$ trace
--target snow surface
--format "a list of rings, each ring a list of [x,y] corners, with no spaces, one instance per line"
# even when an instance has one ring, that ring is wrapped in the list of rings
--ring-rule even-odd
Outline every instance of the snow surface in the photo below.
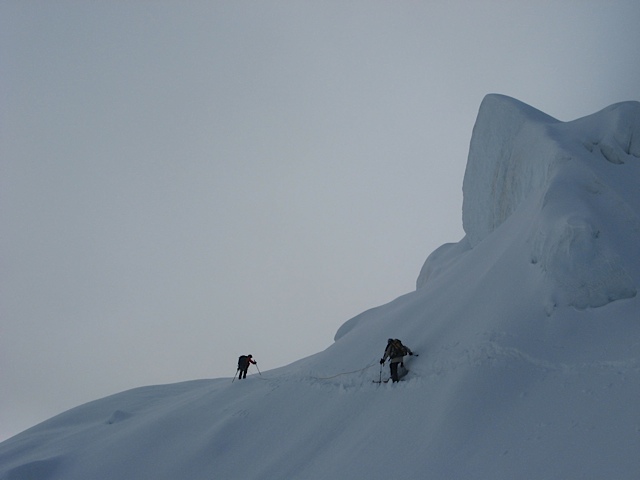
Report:
[[[441,246],[425,261],[415,291],[344,322],[329,349],[279,369],[253,374],[241,381],[226,378],[138,388],[80,406],[0,443],[0,480],[210,479],[376,479],[403,478],[455,479],[632,479],[640,478],[640,322],[637,289],[640,279],[640,190],[640,103],[619,103],[587,117],[564,124],[508,96],[490,95],[483,100],[473,132],[464,184],[463,226],[467,235],[458,243]],[[389,373],[378,364],[388,337],[400,338],[420,356],[407,357],[409,375],[399,384],[371,382]]]

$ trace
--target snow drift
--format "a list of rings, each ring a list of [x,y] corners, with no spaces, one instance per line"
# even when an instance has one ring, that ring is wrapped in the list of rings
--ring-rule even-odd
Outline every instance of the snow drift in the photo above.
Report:
[[[140,388],[92,402],[61,414],[0,444],[0,480],[145,479],[323,479],[327,478],[536,479],[601,478],[636,479],[640,473],[640,410],[640,323],[638,313],[640,206],[640,103],[619,103],[588,117],[564,123],[506,96],[490,95],[483,100],[473,132],[464,183],[463,223],[466,235],[459,243],[441,246],[425,261],[415,291],[354,317],[337,330],[334,344],[324,351],[285,367],[233,382],[228,378]],[[389,374],[378,363],[388,337],[401,338],[418,356],[406,358],[410,373],[402,383],[377,385],[371,381]]]

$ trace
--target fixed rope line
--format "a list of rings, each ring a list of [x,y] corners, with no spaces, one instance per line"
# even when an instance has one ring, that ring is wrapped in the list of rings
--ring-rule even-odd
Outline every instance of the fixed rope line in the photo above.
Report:
[[[376,361],[360,369],[355,370],[346,372],[342,372],[331,376],[325,377],[321,377],[311,376],[307,377],[317,380],[327,380],[335,378],[340,376],[353,374],[361,372],[366,370],[377,365],[379,363]],[[251,377],[255,377],[262,380],[270,380],[280,377],[265,377],[261,375],[256,376],[256,374],[252,372],[250,375]]]
[[[357,373],[368,369],[376,365],[376,362],[373,363],[361,369],[356,370],[352,371],[339,373],[335,375],[327,377],[319,377],[311,376],[311,378],[319,380],[326,380],[338,377],[339,376]]]

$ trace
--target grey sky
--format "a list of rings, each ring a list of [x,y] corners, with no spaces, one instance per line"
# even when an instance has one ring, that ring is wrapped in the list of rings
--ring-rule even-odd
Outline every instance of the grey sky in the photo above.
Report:
[[[0,305],[0,440],[75,405],[135,386],[233,375],[238,354],[253,353],[263,371],[329,347],[336,329],[348,318],[412,290],[425,257],[442,243],[459,241],[461,235],[462,180],[471,131],[482,96],[493,92],[511,95],[562,120],[572,120],[619,101],[640,99],[640,4],[635,1],[512,1],[486,2],[0,2],[0,218],[2,222]]]

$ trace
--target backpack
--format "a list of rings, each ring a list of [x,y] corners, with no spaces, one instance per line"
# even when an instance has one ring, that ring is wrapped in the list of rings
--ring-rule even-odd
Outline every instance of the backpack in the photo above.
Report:
[[[399,339],[395,339],[391,344],[390,357],[393,358],[403,356],[407,354],[407,349],[402,343]]]
[[[238,369],[242,369],[246,366],[248,365],[248,356],[244,355],[243,355],[239,357],[238,362]]]

